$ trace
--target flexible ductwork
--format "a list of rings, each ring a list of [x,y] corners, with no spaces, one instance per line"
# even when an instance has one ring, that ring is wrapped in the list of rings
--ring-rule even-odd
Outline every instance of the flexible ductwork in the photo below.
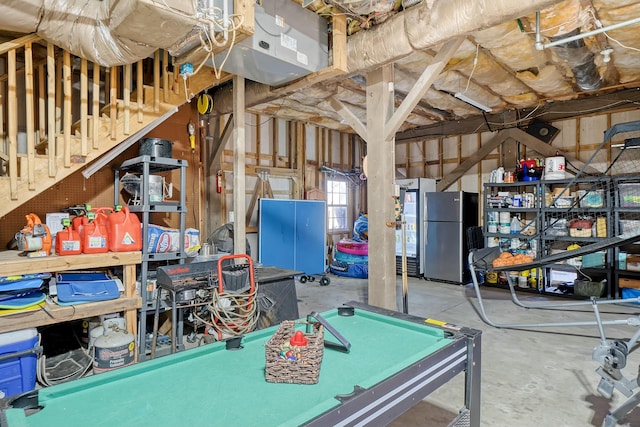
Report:
[[[128,64],[149,56],[158,48],[169,48],[184,38],[198,23],[195,17],[196,0],[165,0],[158,2],[150,0],[5,0],[0,3],[0,29],[19,33],[36,33],[46,40],[76,55],[105,66],[112,66]]]
[[[347,66],[350,74],[368,71],[397,60],[417,50],[436,47],[440,44],[454,37],[488,28],[504,22],[509,19],[521,17],[560,2],[560,0],[533,0],[517,2],[510,0],[450,0],[448,1],[424,1],[389,18],[384,24],[365,31],[361,31],[349,37],[348,42]],[[267,86],[252,82],[247,82],[246,91],[246,106],[252,106],[283,95],[273,94]],[[231,90],[223,88],[215,93],[214,104],[217,112],[225,114],[232,111],[233,99]]]
[[[594,91],[598,89],[602,86],[602,81],[594,61],[594,55],[585,44],[582,38],[552,47],[553,51],[561,58],[565,60],[570,67],[575,77],[577,86],[584,91]],[[561,40],[579,34],[579,28],[572,32],[551,38],[552,41]]]

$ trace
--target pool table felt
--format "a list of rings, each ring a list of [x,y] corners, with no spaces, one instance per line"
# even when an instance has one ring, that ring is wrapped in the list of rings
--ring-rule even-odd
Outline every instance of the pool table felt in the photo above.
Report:
[[[368,388],[452,342],[440,329],[358,309],[355,316],[339,316],[335,309],[321,315],[352,344],[349,354],[325,347],[318,384],[310,385],[267,383],[264,378],[265,354],[264,345],[278,327],[257,331],[244,337],[242,350],[228,351],[223,343],[215,343],[128,367],[40,390],[39,402],[45,409],[25,418],[23,409],[9,409],[6,414],[9,427],[26,426],[139,426],[217,425],[224,426],[258,426],[299,425],[340,404],[333,396],[352,393],[354,384]],[[328,332],[324,339],[336,341]]]

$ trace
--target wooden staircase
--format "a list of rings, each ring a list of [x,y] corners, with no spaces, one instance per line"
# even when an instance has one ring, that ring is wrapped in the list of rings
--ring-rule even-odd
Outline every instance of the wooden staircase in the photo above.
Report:
[[[128,65],[105,68],[81,58],[41,40],[35,35],[28,35],[0,45],[0,64],[5,64],[6,73],[0,76],[0,201],[0,218],[61,180],[84,167],[126,140],[143,136],[149,126],[202,91],[221,82],[209,68],[203,67],[199,73],[184,80],[171,65],[166,51],[157,51],[154,56]]]

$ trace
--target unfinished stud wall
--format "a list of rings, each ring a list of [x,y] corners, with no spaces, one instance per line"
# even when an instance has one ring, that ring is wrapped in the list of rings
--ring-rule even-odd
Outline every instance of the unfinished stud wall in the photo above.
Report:
[[[320,171],[321,165],[338,170],[362,169],[363,143],[353,136],[304,123],[287,121],[246,112],[246,143],[245,163],[246,185],[244,194],[247,210],[244,214],[249,242],[252,248],[257,247],[259,199],[263,197],[281,199],[326,199],[325,190],[327,174]],[[236,218],[233,208],[233,198],[238,189],[233,189],[233,140],[229,138],[220,153],[218,166],[205,160],[205,171],[207,226],[206,235],[210,235],[216,228]],[[205,120],[210,135],[206,152],[214,152],[219,149],[216,145],[228,119],[229,115],[221,117],[210,117]],[[350,192],[354,208],[348,221],[352,224],[363,205],[360,184]],[[215,175],[219,170],[222,174],[222,191],[218,194],[215,188]],[[329,236],[329,243],[351,235],[351,230]]]
[[[494,133],[485,132],[471,135],[445,137],[396,145],[396,164],[398,176],[421,177],[440,179],[444,177],[475,152],[487,141],[494,137]],[[589,160],[602,142],[604,131],[613,125],[640,119],[640,110],[629,110],[629,111],[588,116],[550,123],[560,130],[550,145],[584,162]],[[491,171],[500,166],[507,168],[521,158],[529,158],[544,157],[522,144],[513,143],[510,147],[500,146],[471,168],[459,179],[446,190],[451,191],[465,191],[483,193],[483,183],[488,182]],[[612,149],[599,152],[591,165],[604,171],[612,158]],[[613,142],[620,142],[629,136],[617,135]],[[482,212],[479,212],[479,221],[482,217]],[[567,162],[567,167],[572,166]]]

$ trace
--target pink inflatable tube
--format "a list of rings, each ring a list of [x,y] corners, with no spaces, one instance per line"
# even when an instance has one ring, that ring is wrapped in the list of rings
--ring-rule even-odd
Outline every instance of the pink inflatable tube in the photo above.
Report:
[[[337,244],[337,250],[344,253],[358,255],[368,255],[368,242],[361,242],[350,240],[342,239]]]

